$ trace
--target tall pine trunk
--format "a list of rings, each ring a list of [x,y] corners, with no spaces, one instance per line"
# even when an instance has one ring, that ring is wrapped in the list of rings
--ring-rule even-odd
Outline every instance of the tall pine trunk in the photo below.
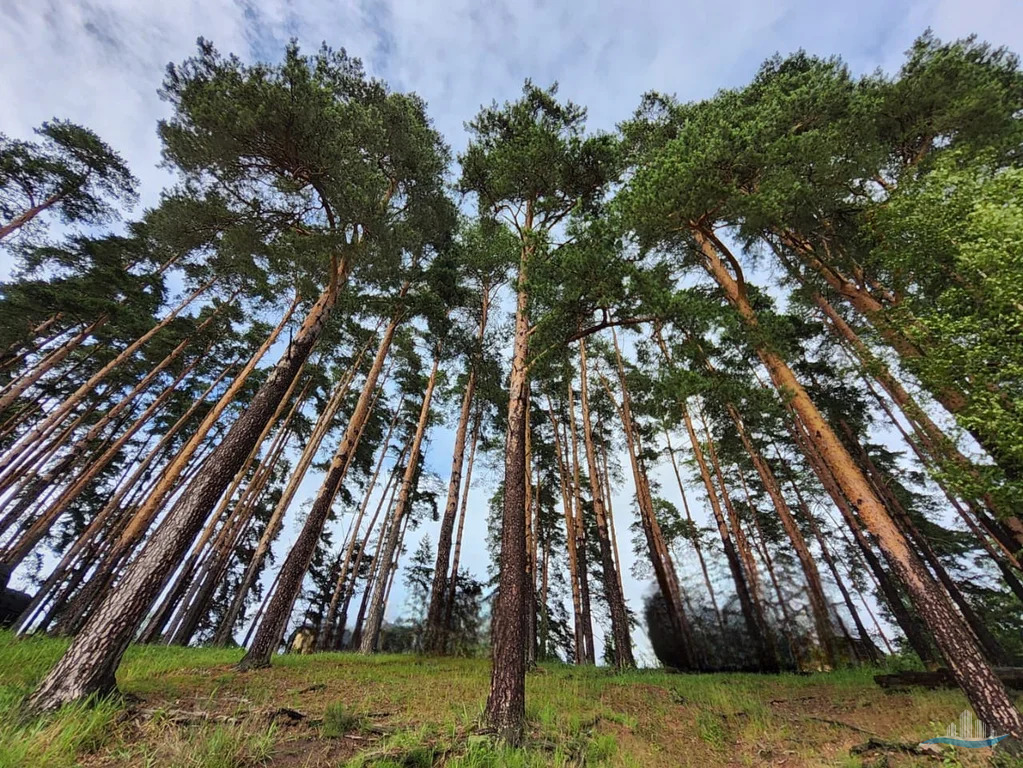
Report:
[[[281,576],[247,653],[238,666],[241,671],[269,666],[271,657],[286,626],[292,606],[299,593],[335,498],[343,482],[372,410],[372,405],[377,393],[377,383],[404,311],[398,310],[387,327],[357,403],[308,515],[298,536],[281,567]]]
[[[615,665],[619,670],[636,666],[632,651],[628,614],[618,578],[611,546],[604,500],[594,442],[589,406],[587,361],[584,341],[580,341],[580,399],[584,442],[598,542],[600,549],[605,595],[611,618],[615,655]]]
[[[382,557],[381,564],[382,571],[377,577],[359,651],[364,654],[373,653],[377,647],[386,604],[385,592],[399,545],[399,530],[403,531],[404,526],[411,514],[411,506],[422,443],[425,436],[439,365],[440,349],[435,352],[434,360],[422,404],[413,440],[398,497],[392,524],[383,554],[378,553],[378,557]]]
[[[807,429],[808,439],[814,443],[823,461],[848,499],[852,501],[867,527],[877,538],[920,614],[932,632],[956,681],[965,692],[977,715],[989,726],[1023,739],[1023,718],[1013,704],[1000,680],[988,664],[969,629],[894,522],[866,478],[783,359],[762,340],[756,315],[745,294],[738,263],[730,258],[737,275],[731,275],[717,253],[725,247],[711,234],[698,229],[694,233],[703,256],[704,266],[753,334],[756,351],[778,390],[782,392]]]
[[[445,635],[449,637],[454,629],[453,624],[453,616],[456,600],[461,550],[470,489],[475,458],[480,429],[481,415],[477,413],[473,430],[468,463],[466,470],[452,560],[445,601],[443,624]]]
[[[443,623],[446,583],[451,552],[452,537],[457,509],[462,477],[462,471],[469,420],[475,388],[475,369],[470,362],[470,371],[463,396],[458,424],[456,429],[451,468],[445,505],[438,534],[436,558],[425,625],[423,650],[428,653],[443,653],[446,645],[445,629]]]
[[[525,714],[526,624],[523,613],[528,585],[526,570],[525,507],[526,464],[525,451],[526,409],[528,401],[529,324],[527,283],[528,263],[535,247],[530,241],[522,247],[516,287],[516,310],[509,390],[504,476],[504,491],[498,592],[494,602],[492,625],[492,666],[490,690],[483,717],[485,724],[503,740],[516,745],[521,740]],[[525,230],[531,232],[533,224],[532,202],[527,202]]]
[[[146,613],[231,480],[305,363],[319,338],[337,299],[341,280],[333,274],[328,287],[317,300],[275,367],[256,393],[249,406],[231,427],[119,582],[104,598],[66,652],[32,694],[28,702],[30,708],[37,711],[53,710],[64,704],[116,688],[115,671]]]
[[[568,381],[569,420],[568,425],[572,454],[572,481],[574,512],[574,533],[580,591],[584,659],[586,664],[596,664],[596,652],[593,635],[589,581],[589,558],[587,544],[587,534],[582,501],[581,470],[578,447],[578,430],[576,425],[574,392],[571,380]]]

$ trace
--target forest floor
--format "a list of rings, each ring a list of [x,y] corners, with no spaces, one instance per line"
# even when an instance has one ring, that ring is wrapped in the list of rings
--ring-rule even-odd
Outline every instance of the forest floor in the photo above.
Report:
[[[966,706],[960,692],[948,690],[886,693],[873,683],[874,669],[845,670],[815,675],[671,674],[651,669],[617,676],[604,669],[543,664],[528,676],[528,744],[518,751],[498,747],[476,730],[490,678],[487,660],[329,654],[277,657],[269,670],[239,673],[231,666],[242,656],[239,650],[141,646],[131,648],[117,678],[126,697],[63,710],[45,719],[24,719],[21,700],[63,651],[64,642],[48,639],[17,640],[0,631],[0,768],[51,766],[189,768],[294,768],[546,766],[976,766],[989,764],[991,750],[945,747],[933,754],[913,754],[912,745],[942,733]]]

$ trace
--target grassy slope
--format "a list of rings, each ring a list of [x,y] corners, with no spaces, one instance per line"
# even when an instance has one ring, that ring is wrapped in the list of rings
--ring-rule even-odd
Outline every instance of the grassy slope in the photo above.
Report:
[[[937,765],[943,761],[897,754],[850,757],[849,748],[874,736],[913,743],[941,733],[966,705],[959,692],[939,691],[885,694],[872,683],[873,670],[850,670],[813,676],[673,675],[651,670],[616,677],[601,669],[543,666],[528,678],[529,747],[520,751],[501,750],[473,732],[484,702],[489,675],[486,661],[332,654],[277,657],[272,669],[239,675],[230,665],[241,657],[238,650],[132,647],[119,674],[119,684],[130,699],[74,709],[41,721],[20,719],[19,701],[61,653],[64,643],[47,639],[13,640],[9,633],[0,633],[0,766],[156,766],[160,768],[244,768],[248,766],[527,766],[559,765],[656,766],[767,765],[804,766]],[[989,750],[949,750],[944,765],[982,765]],[[305,716],[295,721],[279,709],[295,709]]]

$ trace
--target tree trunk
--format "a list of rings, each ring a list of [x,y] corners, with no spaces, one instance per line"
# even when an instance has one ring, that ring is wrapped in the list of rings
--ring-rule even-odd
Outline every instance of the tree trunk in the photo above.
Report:
[[[0,225],[0,240],[15,232],[27,224],[40,214],[59,202],[66,196],[66,192],[62,191],[50,196],[41,202],[28,208],[6,224]]]
[[[548,413],[553,428],[554,446],[558,464],[564,516],[565,522],[566,540],[573,607],[574,629],[574,662],[578,665],[586,662],[585,647],[582,630],[582,623],[580,589],[580,579],[578,571],[578,559],[576,549],[575,522],[569,486],[566,451],[568,447],[563,445],[559,435],[561,427],[554,413],[553,405],[548,397]]]
[[[889,515],[884,506],[837,436],[813,403],[786,363],[759,339],[755,344],[758,355],[770,374],[775,386],[787,399],[806,427],[809,437],[845,495],[852,501],[867,526],[876,537],[925,622],[932,631],[951,670],[980,718],[988,725],[1019,738],[1023,738],[1023,718],[1014,706],[1005,689],[986,661],[970,631]],[[738,263],[731,259],[736,277],[729,273],[718,255],[718,250],[725,247],[710,234],[696,229],[694,233],[704,258],[704,266],[757,339],[760,331],[755,313],[747,299],[741,284]]]
[[[374,653],[377,646],[385,608],[385,591],[399,543],[399,534],[402,530],[406,519],[411,513],[412,495],[418,470],[419,457],[429,418],[432,398],[436,383],[440,357],[440,348],[435,351],[433,364],[424,396],[413,441],[398,497],[392,524],[381,561],[381,570],[374,585],[374,590],[359,651],[364,654]]]
[[[220,626],[214,640],[215,645],[222,647],[227,644],[242,612],[247,596],[262,569],[265,557],[282,526],[284,516],[319,449],[347,393],[369,345],[367,341],[342,381],[336,388],[326,406],[318,416],[313,431],[271,516],[239,584],[235,597]]]
[[[395,410],[384,439],[378,460],[353,523],[349,542],[344,553],[337,580],[325,613],[316,647],[321,650],[326,650],[333,645],[333,631],[338,605],[347,580],[347,575],[361,523],[388,452],[392,435],[398,420],[404,400],[403,395]]]
[[[692,422],[688,409],[683,403],[681,409],[690,440],[721,539],[744,619],[758,666],[765,671],[777,671],[778,663],[771,644],[765,636],[763,627],[758,618],[756,609],[745,574],[745,570],[737,552],[724,516],[707,462]]]
[[[377,384],[397,328],[404,313],[399,310],[395,314],[386,329],[356,405],[342,439],[334,455],[314,502],[298,536],[282,566],[280,580],[247,653],[238,665],[239,670],[255,669],[268,666],[289,618],[291,607],[299,593],[335,498],[343,482],[372,410],[372,403],[376,396]]]
[[[853,535],[857,546],[890,610],[910,646],[927,668],[935,668],[938,664],[933,645],[927,631],[906,607],[899,590],[875,554],[871,545],[863,533],[847,500],[828,469],[824,467],[812,446],[807,443],[797,425],[794,437],[826,491],[831,497]],[[809,519],[809,510],[796,483],[790,479],[791,487]]]
[[[782,233],[781,237],[786,244],[799,254],[801,259],[826,280],[831,288],[849,301],[851,305],[871,323],[884,341],[892,347],[904,362],[911,363],[926,356],[926,350],[912,340],[886,317],[884,305],[868,291],[847,278],[829,265],[823,263],[809,242],[801,240],[791,233]],[[974,423],[966,429],[1012,480],[1020,476],[1021,468],[999,448],[997,438],[987,431],[982,424]],[[936,400],[953,415],[962,413],[968,406],[968,398],[960,388],[945,386],[932,393]],[[791,270],[798,279],[803,279],[798,270]]]
[[[596,655],[592,627],[587,541],[587,532],[583,515],[581,477],[581,468],[578,450],[578,432],[575,418],[574,393],[570,379],[568,388],[569,412],[568,428],[571,438],[573,477],[574,522],[575,528],[574,532],[578,574],[580,583],[580,597],[582,609],[582,625],[585,663],[595,664]]]
[[[365,617],[374,584],[380,572],[382,550],[390,529],[394,523],[395,500],[401,484],[397,483],[395,487],[377,538],[371,569],[367,576],[361,601],[349,648],[353,650],[358,649],[361,645]],[[368,540],[371,530],[366,532]],[[408,448],[411,449],[411,442]]]
[[[134,513],[114,544],[103,565],[98,568],[77,599],[90,603],[110,587],[113,571],[141,539],[161,509],[164,501],[175,487],[193,457],[240,390],[260,359],[276,341],[300,301],[297,296],[276,328],[251,357],[216,404],[206,415],[197,430],[169,464],[163,468],[159,481],[142,504]],[[333,306],[334,298],[328,304],[324,304],[324,294],[307,317],[303,329],[315,334],[310,349],[318,337],[326,318],[319,315]],[[304,356],[289,380],[281,385],[283,389],[279,395],[275,395],[271,413],[275,411],[278,403],[306,362]],[[278,367],[293,362],[286,356],[278,363]],[[300,352],[304,348],[292,340],[292,346]],[[261,415],[259,428],[260,434],[266,418]],[[214,498],[210,508],[218,501]],[[230,473],[234,477],[237,468]],[[258,440],[258,434],[251,437]],[[315,321],[310,325],[311,317]]]
[[[872,641],[856,609],[849,592],[839,572],[836,562],[816,521],[811,515],[808,509],[804,507],[803,512],[820,547],[822,555],[842,596],[848,611],[856,627],[860,640],[865,646],[869,657],[868,661],[878,664],[883,660],[880,653]],[[882,639],[887,642],[882,633]],[[855,652],[855,648],[850,650]]]
[[[609,607],[615,651],[615,667],[620,670],[636,667],[632,652],[628,613],[620,588],[612,551],[591,425],[588,392],[588,378],[585,342],[580,340],[580,392],[583,433],[590,487],[603,573],[605,597]]]
[[[504,499],[501,530],[501,547],[498,591],[494,603],[492,625],[492,667],[490,691],[483,717],[483,722],[503,740],[516,746],[521,740],[525,714],[526,628],[523,613],[527,584],[526,573],[525,521],[525,437],[528,384],[529,322],[528,309],[527,270],[529,259],[535,247],[530,240],[522,246],[516,288],[516,310],[509,390],[504,480]],[[533,223],[532,203],[527,201],[525,229],[531,232]]]
[[[733,551],[736,555],[736,563],[744,576],[743,581],[753,619],[757,626],[758,639],[757,643],[763,645],[763,659],[768,661],[768,670],[773,671],[779,669],[780,664],[773,634],[767,621],[762,602],[758,570],[748,542],[742,529],[738,515],[732,503],[717,456],[715,445],[708,426],[701,411],[700,415],[707,441],[707,450],[713,475],[717,480],[726,515],[719,520],[719,526],[723,524],[732,532],[728,540],[732,542]]]
[[[37,711],[54,710],[63,704],[116,688],[114,673],[127,647],[153,601],[164,587],[165,581],[189,546],[260,434],[265,423],[273,414],[314,347],[336,301],[340,280],[330,280],[330,287],[320,296],[274,369],[257,391],[248,408],[232,426],[117,585],[104,598],[66,652],[30,697],[28,706]]]
[[[83,329],[77,334],[48,355],[29,371],[19,377],[3,388],[0,398],[0,412],[6,411],[22,394],[63,361],[70,353],[76,349],[93,333],[107,321],[108,316],[104,314]]]
[[[219,534],[211,545],[203,575],[193,579],[193,588],[182,604],[179,611],[180,618],[167,644],[188,645],[202,618],[209,611],[209,602],[227,569],[234,553],[234,547],[250,521],[253,512],[291,435],[290,427],[292,420],[304,401],[310,385],[309,381],[295,400],[288,414],[280,424],[278,432],[249,482],[222,526]],[[267,426],[276,422],[290,397],[290,390]],[[254,450],[253,461],[260,444],[267,438],[263,435]],[[241,471],[246,475],[250,461]],[[225,498],[230,499],[233,494],[226,494]],[[292,389],[299,380],[296,376]]]
[[[474,463],[481,424],[481,414],[477,413],[473,430],[468,463],[466,470],[453,556],[451,566],[450,576],[447,582],[447,595],[445,599],[445,608],[443,624],[445,634],[448,638],[453,630],[453,615],[456,597],[462,540]]]
[[[873,486],[879,497],[885,499],[894,519],[908,539],[916,545],[917,550],[959,610],[991,664],[995,666],[1009,665],[1010,659],[967,601],[949,575],[928,541],[919,530],[897,498],[889,489],[883,477],[864,448],[855,440],[855,436],[847,422],[843,419],[840,426],[847,439],[856,446],[861,460],[867,471]]]
[[[455,436],[451,469],[447,496],[438,534],[436,559],[426,619],[423,647],[424,652],[438,654],[444,652],[446,641],[443,623],[446,582],[451,551],[452,536],[457,509],[469,419],[475,387],[475,369],[471,366],[462,400],[461,409]]]

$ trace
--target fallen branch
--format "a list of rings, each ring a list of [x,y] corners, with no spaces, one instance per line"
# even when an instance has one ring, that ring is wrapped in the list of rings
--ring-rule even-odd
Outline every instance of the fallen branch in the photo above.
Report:
[[[812,716],[802,716],[802,719],[818,722],[841,727],[880,739],[878,734],[874,732],[846,722],[827,718]]]
[[[894,674],[876,675],[874,679],[875,683],[885,689],[895,689],[911,687],[944,688],[953,688],[957,685],[949,670],[943,668],[933,671],[911,671]],[[999,667],[994,670],[1005,686],[1015,690],[1023,690],[1023,668],[1015,667]]]
[[[280,717],[285,717],[294,722],[300,721],[306,718],[306,715],[296,710],[284,707],[280,707],[267,713],[267,717],[271,723]]]
[[[888,741],[880,738],[872,738],[866,742],[853,746],[850,750],[851,755],[861,755],[872,752],[899,752],[911,755],[937,758],[941,758],[941,751],[932,745],[925,745],[916,743]]]

